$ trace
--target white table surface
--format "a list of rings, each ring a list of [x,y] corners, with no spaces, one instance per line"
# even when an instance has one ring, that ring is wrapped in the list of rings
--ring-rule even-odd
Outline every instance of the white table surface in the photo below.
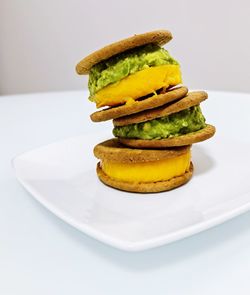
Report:
[[[250,212],[246,213],[212,229],[166,246],[142,252],[134,253],[125,252],[111,248],[85,235],[59,219],[32,198],[15,179],[10,162],[14,156],[30,149],[72,136],[83,134],[87,131],[99,132],[105,128],[111,128],[111,123],[92,123],[87,116],[96,108],[86,100],[86,93],[82,92],[70,92],[4,96],[0,97],[0,276],[0,294],[6,295],[75,294],[106,294],[111,295],[146,294],[198,294],[250,294]],[[210,91],[208,100],[201,105],[208,122],[215,124],[219,134],[221,126],[228,126],[226,136],[250,142],[250,118],[249,114],[250,104],[250,94],[215,92]],[[242,130],[235,123],[241,116]]]

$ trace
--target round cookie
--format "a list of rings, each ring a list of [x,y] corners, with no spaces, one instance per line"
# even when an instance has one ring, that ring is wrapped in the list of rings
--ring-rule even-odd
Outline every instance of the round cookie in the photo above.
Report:
[[[164,160],[172,158],[176,158],[185,154],[190,151],[191,146],[186,146],[167,149],[162,150],[148,149],[134,149],[128,148],[123,145],[116,139],[110,139],[99,144],[95,146],[94,151],[95,156],[102,161],[108,161],[111,163],[122,163],[131,165],[139,163],[147,163]],[[133,192],[138,192],[145,193],[166,191],[172,189],[181,185],[187,182],[191,178],[193,170],[193,166],[191,162],[187,171],[183,172],[182,175],[173,177],[168,180],[147,182],[129,181],[124,181],[117,179],[111,177],[105,173],[101,166],[100,161],[97,165],[97,172],[98,176],[102,182],[108,185],[118,189]]]
[[[186,146],[178,147],[174,149],[157,150],[143,149],[134,149],[128,148],[119,142],[119,139],[113,138],[96,145],[94,148],[94,154],[96,158],[101,159],[105,159],[111,161],[118,161],[122,163],[131,163],[146,162],[162,160],[163,159],[176,157],[185,154],[190,148],[190,146]]]
[[[81,75],[84,74],[88,74],[90,70],[94,65],[115,55],[123,52],[130,49],[148,44],[152,43],[160,45],[160,46],[165,44],[172,39],[172,33],[166,30],[157,30],[154,31],[136,35],[119,41],[106,46],[94,52],[83,59],[77,64],[76,68],[76,72]]]
[[[138,148],[158,148],[175,147],[182,146],[191,145],[195,143],[203,141],[208,139],[214,135],[216,130],[214,126],[207,124],[206,127],[198,131],[175,137],[163,139],[155,139],[149,140],[137,139],[121,138],[117,139],[123,144],[129,147]]]
[[[110,178],[108,175],[107,176],[101,168],[100,163],[97,164],[97,174],[100,180],[105,184],[114,188],[121,190],[130,192],[145,193],[154,193],[166,191],[176,188],[188,182],[192,176],[193,172],[193,165],[191,161],[190,165],[189,170],[185,172],[185,174],[173,178],[169,180],[148,183],[126,182],[121,181]]]
[[[93,122],[98,122],[105,121],[137,113],[145,110],[152,109],[183,98],[188,93],[188,89],[184,86],[179,86],[181,87],[176,87],[171,89],[164,93],[147,98],[142,100],[138,100],[131,104],[125,104],[117,107],[109,108],[99,111],[93,113],[90,117]]]
[[[190,92],[183,98],[175,102],[161,106],[160,107],[148,110],[144,110],[144,111],[115,119],[113,121],[114,126],[123,126],[131,124],[139,123],[144,122],[172,114],[183,110],[193,106],[198,105],[208,97],[207,93],[203,91],[196,91],[194,92]]]

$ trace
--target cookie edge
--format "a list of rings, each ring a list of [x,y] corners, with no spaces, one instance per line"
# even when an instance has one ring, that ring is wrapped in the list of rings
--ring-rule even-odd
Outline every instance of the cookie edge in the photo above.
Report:
[[[105,46],[100,49],[95,51],[87,56],[77,63],[76,67],[76,71],[79,75],[88,74],[90,70],[94,65],[115,55],[123,52],[127,50],[148,44],[153,43],[158,44],[160,47],[170,41],[173,37],[171,32],[167,30],[161,30],[156,30],[140,34],[136,34],[127,38],[117,41]]]

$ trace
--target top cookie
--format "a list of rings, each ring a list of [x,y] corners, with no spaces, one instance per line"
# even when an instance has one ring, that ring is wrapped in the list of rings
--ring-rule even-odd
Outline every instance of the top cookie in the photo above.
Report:
[[[130,49],[148,44],[152,43],[157,44],[161,46],[165,44],[171,40],[172,36],[171,32],[164,30],[158,30],[154,31],[136,35],[119,41],[106,46],[94,52],[83,59],[77,64],[76,69],[77,73],[81,75],[84,74],[88,74],[90,70],[94,65],[115,55],[123,52]]]

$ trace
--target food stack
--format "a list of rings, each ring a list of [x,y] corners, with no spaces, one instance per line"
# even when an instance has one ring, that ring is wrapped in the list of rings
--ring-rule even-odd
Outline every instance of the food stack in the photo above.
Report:
[[[215,127],[206,123],[199,104],[208,97],[206,92],[202,91],[189,92],[187,87],[183,86],[180,65],[162,46],[172,39],[172,34],[165,30],[157,30],[128,38],[111,44],[87,56],[76,65],[77,74],[89,74],[89,81],[90,101],[94,102],[98,108],[103,108],[93,113],[90,117],[93,122],[100,122],[113,119],[113,133],[115,137],[99,144],[94,147],[94,154],[100,161],[97,165],[97,173],[100,180],[109,186],[125,191],[146,193],[166,191],[184,184],[193,176],[193,165],[191,161],[191,145],[198,142],[203,141],[213,136],[215,132]]]

